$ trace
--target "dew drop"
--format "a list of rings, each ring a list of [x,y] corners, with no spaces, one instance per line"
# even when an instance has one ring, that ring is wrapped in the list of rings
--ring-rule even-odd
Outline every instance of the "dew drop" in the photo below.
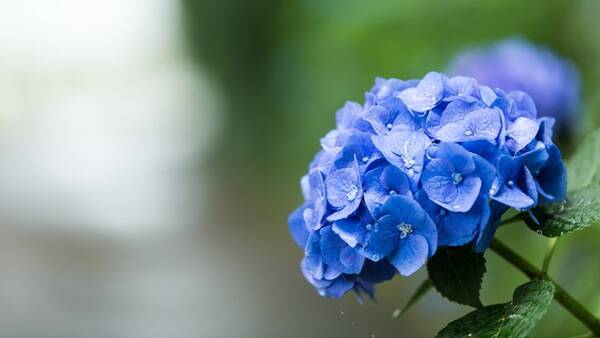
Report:
[[[393,126],[391,123],[388,123],[386,126],[387,129],[390,130],[394,127]]]
[[[369,157],[368,156],[364,156],[362,159],[362,161],[366,163],[367,161],[368,163]]]
[[[509,187],[513,187],[514,185],[514,181],[510,180],[508,182],[507,180],[507,184]]]
[[[389,193],[389,195],[393,195],[392,196],[397,194],[397,191],[393,190],[390,190]]]
[[[464,133],[465,136],[472,136],[473,134],[474,133],[470,130],[465,130]]]
[[[350,188],[350,190],[346,193],[346,197],[348,201],[352,201],[357,197],[358,193],[358,188],[354,185],[353,184]]]
[[[433,145],[427,149],[427,156],[430,158],[435,158],[437,156],[438,148],[437,146]]]
[[[367,231],[371,231],[373,227],[372,224],[368,223],[370,224],[366,224],[365,229],[366,227]]]
[[[447,213],[448,212],[444,209],[441,209],[439,213],[440,213],[441,216],[445,216]]]
[[[537,233],[541,235],[542,233],[542,231],[540,230],[536,230],[536,234]]]

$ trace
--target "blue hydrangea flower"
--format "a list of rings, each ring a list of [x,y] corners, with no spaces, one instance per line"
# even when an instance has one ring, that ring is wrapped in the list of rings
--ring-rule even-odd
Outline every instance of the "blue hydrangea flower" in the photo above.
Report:
[[[449,74],[466,75],[476,78],[480,83],[496,88],[501,88],[508,91],[520,90],[529,94],[537,106],[540,115],[553,117],[557,119],[561,129],[569,130],[574,128],[580,114],[580,76],[572,63],[557,56],[548,49],[539,47],[521,39],[511,38],[492,45],[478,48],[468,49],[458,54],[450,64],[449,69]]]
[[[566,192],[566,171],[559,150],[552,142],[554,119],[546,117],[538,118],[535,102],[523,91],[505,91],[480,85],[475,79],[462,76],[450,78],[432,71],[420,80],[377,79],[373,88],[365,94],[365,104],[348,102],[336,113],[336,127],[321,139],[322,150],[317,153],[301,183],[304,203],[288,217],[289,230],[294,242],[305,251],[301,269],[305,277],[321,295],[339,298],[350,290],[373,297],[375,284],[391,279],[396,273],[407,277],[424,265],[440,246],[472,245],[475,250],[481,252],[489,246],[502,216],[508,209],[529,210],[541,203],[548,203],[564,199]]]

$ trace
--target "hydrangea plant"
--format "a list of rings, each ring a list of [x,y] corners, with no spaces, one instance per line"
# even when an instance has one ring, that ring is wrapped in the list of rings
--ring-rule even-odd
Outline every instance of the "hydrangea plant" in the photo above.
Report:
[[[549,49],[537,46],[525,40],[517,38],[512,38],[487,46],[467,49],[459,53],[450,63],[449,74],[458,74],[476,77],[480,83],[509,90],[521,90],[527,92],[535,101],[541,116],[556,117],[559,128],[569,131],[574,128],[580,115],[580,78],[576,68],[571,62],[558,56]]]
[[[289,216],[289,230],[295,242],[305,252],[300,266],[305,279],[323,296],[338,298],[353,290],[361,301],[364,294],[374,298],[374,285],[392,279],[395,275],[410,276],[426,264],[430,277],[418,291],[410,305],[432,285],[450,300],[487,310],[479,301],[479,290],[486,267],[482,252],[491,246],[496,252],[513,253],[493,237],[499,225],[524,220],[537,232],[550,236],[561,226],[568,232],[584,227],[600,219],[597,209],[586,214],[587,220],[567,229],[566,224],[574,224],[569,218],[576,208],[569,208],[573,200],[567,200],[567,172],[558,147],[552,142],[554,118],[540,117],[533,99],[523,91],[506,91],[481,85],[473,78],[460,76],[449,78],[442,73],[430,72],[419,80],[377,79],[372,89],[366,93],[364,103],[348,102],[336,113],[336,128],[321,138],[321,147],[301,181],[304,203]],[[554,295],[554,283],[522,286],[522,289]],[[527,271],[531,277],[545,278],[545,271]],[[502,216],[511,209],[514,216],[502,222]],[[540,318],[547,307],[540,306]],[[582,193],[589,198],[587,190]]]

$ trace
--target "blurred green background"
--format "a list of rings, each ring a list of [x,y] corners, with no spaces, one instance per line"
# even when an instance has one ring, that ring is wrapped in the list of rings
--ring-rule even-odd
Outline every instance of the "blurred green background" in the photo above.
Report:
[[[0,267],[3,277],[0,292],[0,337],[217,337],[221,338],[338,337],[430,337],[470,308],[452,304],[433,291],[400,320],[391,320],[392,311],[404,304],[426,275],[423,270],[409,278],[397,277],[377,288],[377,303],[358,304],[351,294],[340,300],[322,299],[303,278],[298,268],[302,254],[287,234],[287,215],[301,203],[299,180],[319,146],[319,139],[334,126],[334,112],[348,100],[361,101],[376,77],[417,78],[432,70],[443,71],[451,57],[463,48],[516,35],[549,47],[578,64],[583,80],[584,113],[578,132],[561,140],[567,158],[582,136],[600,124],[600,1],[567,1],[459,0],[453,1],[181,0],[58,0],[54,2],[23,0],[18,2],[0,1],[0,162]],[[599,226],[562,238],[549,273],[592,311],[600,316]],[[486,304],[507,301],[525,277],[489,251],[481,300]],[[541,264],[547,241],[521,224],[500,229],[498,237],[536,264]],[[587,331],[556,303],[530,337],[569,337]]]

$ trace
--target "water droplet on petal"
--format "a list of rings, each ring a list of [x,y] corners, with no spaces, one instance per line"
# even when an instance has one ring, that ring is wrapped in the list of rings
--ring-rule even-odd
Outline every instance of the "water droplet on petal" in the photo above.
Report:
[[[447,213],[448,212],[444,209],[441,209],[439,213],[440,213],[441,216],[445,216]]]
[[[510,180],[508,182],[507,180],[507,184],[509,187],[513,187],[514,185],[514,181]]]
[[[390,190],[389,193],[389,195],[395,195],[398,193],[394,190]]]
[[[472,136],[473,134],[474,133],[470,130],[465,130],[464,133],[465,136]]]
[[[371,225],[373,224],[368,223],[370,224],[366,224],[365,229],[366,227],[367,231],[371,231],[373,226]]]
[[[390,130],[394,127],[393,126],[391,123],[388,123],[386,126],[387,129]]]
[[[369,157],[368,156],[364,156],[362,159],[362,161],[366,163],[367,161],[368,163]]]
[[[357,197],[358,193],[358,188],[354,185],[352,185],[346,195],[346,197],[348,201],[352,201]]]

